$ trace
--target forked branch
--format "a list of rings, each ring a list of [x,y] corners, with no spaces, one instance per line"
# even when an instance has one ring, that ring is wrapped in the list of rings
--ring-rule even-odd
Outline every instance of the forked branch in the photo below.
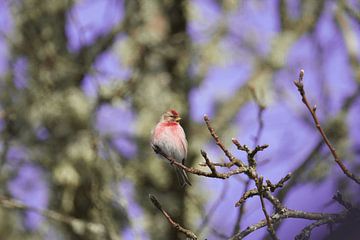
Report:
[[[312,108],[306,96],[304,88],[304,84],[303,80],[304,74],[304,70],[301,70],[299,76],[298,80],[295,80],[294,83],[296,86],[302,98],[302,101],[310,112],[316,127],[330,151],[333,156],[335,161],[339,167],[340,167],[344,174],[357,183],[360,184],[360,178],[351,173],[343,163],[337,153],[335,149],[330,142],[324,131],[321,126],[316,113],[317,108],[315,104]]]

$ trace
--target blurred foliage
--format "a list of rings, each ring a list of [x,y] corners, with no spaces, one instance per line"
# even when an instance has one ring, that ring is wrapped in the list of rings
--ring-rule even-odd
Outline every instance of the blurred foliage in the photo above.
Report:
[[[210,137],[205,128],[191,117],[192,105],[191,98],[194,91],[206,85],[205,80],[214,65],[224,66],[233,61],[248,66],[249,72],[241,85],[235,88],[232,94],[224,93],[225,97],[221,98],[214,93],[213,122],[220,135],[230,143],[230,136],[236,133],[236,116],[252,99],[248,86],[253,86],[268,106],[278,99],[274,96],[280,92],[275,80],[276,75],[288,64],[288,54],[301,38],[312,33],[317,26],[321,15],[333,7],[338,11],[337,26],[343,30],[345,44],[352,62],[352,72],[359,73],[359,63],[352,58],[352,45],[346,44],[346,39],[353,37],[340,16],[349,15],[347,1],[295,1],[299,6],[295,8],[286,1],[280,1],[274,6],[278,12],[278,28],[267,36],[254,25],[243,30],[233,29],[245,26],[230,26],[237,11],[245,14],[246,1],[235,0],[210,2],[220,14],[211,20],[202,10],[207,6],[184,0],[124,1],[112,0],[116,11],[124,10],[124,17],[108,29],[93,35],[89,44],[84,43],[77,49],[72,49],[69,22],[74,21],[75,9],[80,4],[93,5],[92,1],[27,0],[23,1],[6,1],[6,6],[11,10],[12,30],[3,38],[8,50],[7,62],[8,68],[0,76],[1,95],[2,139],[0,190],[2,195],[13,196],[9,183],[14,180],[24,165],[33,164],[42,170],[49,189],[49,202],[42,207],[90,223],[100,223],[106,231],[95,234],[81,225],[64,224],[51,220],[42,222],[40,226],[32,230],[26,227],[26,217],[24,212],[0,208],[0,224],[0,239],[121,239],[121,234],[131,229],[136,239],[184,239],[164,219],[148,200],[148,193],[154,193],[177,221],[187,226],[196,226],[204,216],[211,193],[193,178],[194,186],[190,188],[180,188],[172,169],[161,161],[157,161],[149,145],[150,132],[164,110],[174,108],[181,112],[190,148],[187,164],[195,166],[202,161],[198,150],[207,147]],[[133,133],[118,136],[103,132],[97,126],[99,109],[106,104],[128,108],[136,117],[130,121],[135,126]],[[289,184],[292,188],[299,183],[313,181],[318,182],[328,178],[334,165],[325,150],[318,146]],[[325,129],[341,155],[347,157],[352,155],[346,118],[349,110],[359,94],[359,90],[338,115],[324,119]],[[107,77],[96,68],[97,60],[110,52],[122,61],[120,68],[127,68],[131,74],[113,78],[110,83],[102,84],[96,81]],[[216,22],[197,41],[189,26],[195,22],[202,26],[212,23]],[[126,139],[136,146],[135,154],[128,156],[116,143],[117,138]],[[9,156],[12,149],[19,146],[25,149],[26,160],[13,161]],[[95,96],[89,96],[83,88],[86,77],[92,78],[96,89]],[[252,6],[260,12],[267,11],[268,4],[255,0]],[[26,187],[20,200],[26,201],[32,191]],[[202,236],[214,234],[208,225]],[[109,119],[109,124],[119,124],[119,119]],[[79,26],[79,35],[86,35],[86,31]],[[360,83],[359,75],[354,74],[354,82]],[[262,50],[259,45],[264,42],[268,50]],[[285,198],[288,188],[279,193]],[[25,82],[19,85],[19,78],[23,78]],[[134,211],[143,217],[134,216]],[[351,196],[351,187],[347,195]]]

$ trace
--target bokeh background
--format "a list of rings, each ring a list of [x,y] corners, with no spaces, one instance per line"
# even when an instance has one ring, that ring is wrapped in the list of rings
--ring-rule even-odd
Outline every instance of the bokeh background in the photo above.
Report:
[[[156,157],[149,145],[150,133],[164,111],[173,107],[181,113],[190,148],[187,165],[201,168],[200,148],[206,150],[212,161],[223,161],[225,156],[214,144],[201,117],[207,113],[225,145],[238,157],[245,160],[245,156],[233,147],[230,138],[235,137],[242,143],[253,147],[259,127],[259,103],[265,107],[262,116],[264,125],[257,141],[261,144],[270,144],[270,148],[258,155],[259,171],[264,177],[275,182],[291,171],[294,177],[277,194],[289,208],[307,211],[338,212],[343,209],[331,199],[338,189],[354,204],[359,204],[359,188],[342,174],[320,137],[293,83],[301,69],[305,69],[305,88],[310,101],[317,106],[319,118],[342,159],[353,172],[360,174],[360,2],[355,0],[288,0],[261,1],[233,0],[155,0],[151,1],[131,0],[0,0],[0,102],[1,114],[0,191],[2,198],[16,199],[36,210],[30,211],[0,207],[0,239],[186,239],[169,226],[161,214],[149,201],[148,194],[154,194],[170,214],[181,224],[197,233],[203,239],[227,239],[240,230],[264,218],[258,198],[248,199],[241,216],[235,205],[249,185],[245,176],[235,176],[226,180],[190,176],[193,186],[181,189],[171,166]],[[312,221],[287,218],[276,230],[280,239],[291,239]],[[65,224],[38,213],[50,209],[71,218]],[[327,237],[329,227],[323,226],[313,231],[313,240]],[[249,235],[246,239],[266,239],[267,233],[264,228]]]

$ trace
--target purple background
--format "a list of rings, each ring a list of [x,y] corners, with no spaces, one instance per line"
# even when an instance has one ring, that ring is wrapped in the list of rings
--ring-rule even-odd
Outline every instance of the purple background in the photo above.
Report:
[[[334,3],[329,1],[313,33],[303,35],[291,48],[285,59],[286,65],[274,75],[273,81],[275,90],[272,101],[268,103],[264,115],[265,127],[259,143],[270,144],[269,148],[259,155],[259,160],[269,159],[271,163],[259,167],[260,174],[275,182],[297,167],[314,147],[320,137],[313,127],[300,118],[308,115],[292,82],[301,68],[305,69],[305,87],[311,103],[316,103],[321,121],[339,112],[343,100],[354,92],[356,84],[353,78],[343,40],[334,20]],[[227,14],[225,21],[230,31],[220,42],[226,54],[232,56],[224,63],[212,65],[200,86],[190,93],[190,116],[193,121],[201,122],[203,114],[213,115],[216,103],[231,97],[253,71],[251,63],[256,57],[244,49],[243,43],[249,34],[254,38],[257,54],[264,57],[271,49],[271,42],[279,31],[277,1],[267,1],[261,4],[257,1],[243,1],[241,10],[236,9]],[[69,41],[69,51],[77,51],[81,46],[91,44],[95,36],[108,32],[124,15],[122,1],[97,1],[85,0],[76,4],[68,14],[66,31]],[[45,172],[40,168],[31,164],[26,157],[26,150],[18,146],[12,146],[8,155],[9,168],[21,168],[8,185],[11,195],[31,206],[46,208],[48,203],[48,186],[44,178]],[[104,104],[97,113],[97,127],[102,135],[112,137],[113,142],[124,155],[130,158],[137,152],[136,146],[129,138],[134,132],[135,127],[132,123],[136,116],[126,103],[118,107]],[[342,176],[340,171],[333,163],[331,171],[332,177],[317,183],[301,185],[292,190],[284,204],[290,208],[308,211],[321,211],[332,212],[342,209],[337,205],[329,202],[336,190],[336,176]],[[98,73],[86,76],[83,81],[83,89],[89,98],[93,98],[98,90],[98,86],[127,79],[131,74],[131,70],[125,68],[117,55],[110,51],[99,56],[94,66]],[[225,17],[223,11],[213,0],[196,0],[191,3],[200,16],[188,24],[188,31],[196,47],[205,44],[212,35],[220,19]],[[224,234],[230,234],[238,211],[233,207],[243,190],[238,181],[234,178],[228,181],[228,190],[222,202],[211,218],[210,224]],[[257,119],[257,106],[253,103],[249,103],[238,111],[236,119],[236,138],[251,146],[258,126]],[[9,66],[8,60],[9,54],[5,36],[10,35],[13,28],[13,22],[9,7],[6,3],[0,2],[0,76]],[[359,158],[360,138],[360,103],[358,99],[351,109],[347,119],[350,130],[350,151],[354,152],[354,159]],[[142,218],[142,209],[132,198],[134,190],[131,182],[119,184],[119,194],[127,197],[129,215],[135,220]],[[292,239],[310,221],[288,219],[277,232],[281,239]],[[258,198],[248,200],[242,228],[263,218]],[[197,182],[207,188],[212,200],[207,203],[209,209],[222,190],[224,181],[196,177]],[[16,61],[15,70],[18,88],[26,86],[26,60]],[[30,229],[36,229],[42,221],[41,217],[33,213],[26,213],[24,223]],[[125,239],[133,239],[136,235],[148,240],[145,229],[129,228],[122,233]],[[207,149],[212,159],[222,158],[222,152],[211,147]],[[250,235],[247,239],[258,239],[265,233],[263,229]],[[297,14],[297,1],[290,1],[292,13]],[[314,240],[322,235],[323,227],[314,231]],[[354,30],[360,40],[360,27],[354,24]],[[193,67],[196,72],[198,63],[194,60]],[[232,151],[239,156],[244,157],[232,147]],[[122,41],[126,36],[119,35],[118,41]],[[224,139],[225,144],[230,144],[230,139]],[[46,134],[40,131],[40,135],[46,138]]]

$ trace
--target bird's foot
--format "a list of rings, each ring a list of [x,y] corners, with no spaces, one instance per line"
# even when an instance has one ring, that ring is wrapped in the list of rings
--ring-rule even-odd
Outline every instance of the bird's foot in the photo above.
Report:
[[[153,143],[151,146],[155,153],[158,154],[162,151],[161,150],[157,145],[153,145]]]

